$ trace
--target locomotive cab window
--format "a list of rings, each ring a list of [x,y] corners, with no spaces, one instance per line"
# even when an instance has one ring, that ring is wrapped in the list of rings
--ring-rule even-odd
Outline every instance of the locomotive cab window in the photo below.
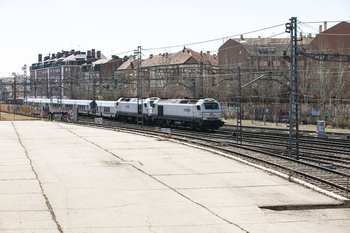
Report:
[[[210,109],[214,110],[215,109],[219,109],[219,105],[216,103],[204,103],[205,110],[206,109]]]

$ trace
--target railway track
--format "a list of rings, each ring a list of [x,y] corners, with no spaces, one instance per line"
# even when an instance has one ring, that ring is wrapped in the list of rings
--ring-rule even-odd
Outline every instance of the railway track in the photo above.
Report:
[[[320,145],[314,146],[318,140],[312,141],[310,137],[305,139],[306,146],[302,146],[299,160],[286,156],[286,143],[281,143],[281,139],[286,140],[286,135],[279,136],[273,134],[270,139],[267,134],[258,133],[262,136],[256,138],[254,134],[243,134],[244,138],[242,143],[237,144],[230,131],[225,129],[212,132],[193,131],[181,129],[171,129],[170,133],[163,132],[158,128],[151,126],[138,126],[134,124],[126,124],[119,122],[104,120],[104,124],[94,124],[91,119],[86,118],[79,121],[77,124],[85,125],[113,130],[117,130],[166,138],[192,144],[198,146],[223,153],[229,156],[233,156],[280,172],[287,175],[290,179],[294,178],[298,178],[318,187],[346,198],[350,198],[350,150],[348,145],[344,145],[344,149],[337,155],[337,150],[323,149]],[[325,148],[333,146],[330,141]],[[313,147],[306,148],[311,143]]]

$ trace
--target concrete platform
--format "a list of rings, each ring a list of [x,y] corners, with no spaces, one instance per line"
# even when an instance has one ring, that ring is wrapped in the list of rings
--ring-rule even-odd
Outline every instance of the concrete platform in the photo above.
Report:
[[[263,206],[290,205],[319,205],[338,204],[338,201],[263,171],[209,152],[164,140],[125,133],[52,122],[2,121],[0,125],[0,232],[42,233],[61,232],[79,233],[150,232],[187,232],[309,232],[350,232],[350,208],[331,208],[277,211],[259,208]]]

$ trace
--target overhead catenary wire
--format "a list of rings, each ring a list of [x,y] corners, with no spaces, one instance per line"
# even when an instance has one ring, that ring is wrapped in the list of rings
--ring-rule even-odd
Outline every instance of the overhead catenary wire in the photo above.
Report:
[[[149,48],[144,48],[141,50],[148,51],[155,50],[168,49],[175,48],[179,47],[190,46],[207,43],[221,40],[235,37],[243,35],[243,36],[246,35],[263,31],[271,29],[282,26],[285,24],[283,23],[281,24],[279,24],[263,28],[255,30],[242,33],[240,33],[228,36],[201,41],[194,42],[188,43],[184,43],[176,45],[171,45],[159,47]],[[134,51],[135,50],[128,50],[130,51],[121,52],[114,55],[120,55],[130,53]]]

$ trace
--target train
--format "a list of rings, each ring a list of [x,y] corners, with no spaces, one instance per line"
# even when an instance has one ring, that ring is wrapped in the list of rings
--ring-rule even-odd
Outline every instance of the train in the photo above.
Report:
[[[157,125],[163,127],[186,127],[194,129],[217,129],[223,126],[221,105],[215,99],[209,98],[202,99],[186,98],[165,99],[156,97],[144,98],[141,99],[121,97],[117,101],[87,100],[59,99],[27,98],[26,104],[29,105],[58,107],[62,107],[68,109],[76,108],[79,115],[94,116],[110,118],[125,122],[136,122],[141,119],[143,123],[151,125]]]

